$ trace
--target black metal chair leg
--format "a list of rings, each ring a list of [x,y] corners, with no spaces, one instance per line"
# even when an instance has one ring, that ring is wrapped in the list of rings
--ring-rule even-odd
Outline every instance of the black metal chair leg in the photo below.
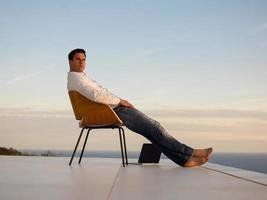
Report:
[[[121,154],[123,167],[125,167],[125,164],[128,165],[128,159],[126,143],[125,137],[125,133],[123,128],[119,126],[105,126],[101,127],[83,127],[80,134],[77,142],[75,146],[75,148],[72,154],[69,164],[70,167],[75,156],[76,151],[79,144],[82,136],[85,129],[88,129],[87,133],[83,146],[80,156],[79,160],[79,164],[80,164],[82,159],[86,144],[87,144],[88,136],[89,136],[89,132],[94,129],[108,128],[112,128],[112,129],[116,128],[119,129],[119,136],[120,140]],[[122,140],[123,138],[123,142]]]
[[[125,155],[126,165],[128,165],[128,161],[127,150],[126,146],[125,133],[123,128],[121,126],[120,128],[122,131],[123,135],[124,149]]]
[[[120,128],[118,128],[119,130],[120,143],[121,149],[121,153],[122,159],[123,167],[125,167],[124,155],[123,148],[121,135],[121,131]]]
[[[87,132],[87,133],[84,144],[82,150],[79,160],[79,164],[80,164],[83,156],[84,151],[87,141],[89,133],[91,129],[89,128]]]
[[[77,142],[74,150],[72,154],[71,161],[70,159],[69,166],[71,166],[73,159],[77,149],[79,143],[82,135],[85,128],[86,127],[82,128],[82,129]]]

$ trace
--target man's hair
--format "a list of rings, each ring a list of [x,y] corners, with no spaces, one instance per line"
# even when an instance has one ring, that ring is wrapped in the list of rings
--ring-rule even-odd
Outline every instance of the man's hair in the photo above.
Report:
[[[74,55],[77,53],[83,53],[85,56],[86,58],[86,51],[84,49],[80,49],[79,48],[72,50],[68,55],[68,60],[73,60]]]

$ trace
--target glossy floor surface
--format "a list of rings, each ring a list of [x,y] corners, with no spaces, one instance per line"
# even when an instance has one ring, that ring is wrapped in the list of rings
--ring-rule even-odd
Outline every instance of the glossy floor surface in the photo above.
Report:
[[[84,158],[80,166],[75,159],[71,167],[68,166],[69,158],[51,157],[18,157],[0,156],[0,200],[27,200],[31,199],[58,200],[62,199],[67,200],[79,200],[83,199],[98,200],[104,200],[108,199],[117,200],[124,199],[131,200],[144,199],[149,200],[176,199],[205,199],[228,200],[233,199],[237,200],[254,199],[266,199],[267,193],[267,175],[265,174],[243,170],[210,163],[206,164],[201,167],[187,168],[180,167],[167,160],[161,160],[160,164],[154,165],[138,165],[136,160],[129,160],[131,164],[126,167],[121,167],[121,159],[97,158]]]

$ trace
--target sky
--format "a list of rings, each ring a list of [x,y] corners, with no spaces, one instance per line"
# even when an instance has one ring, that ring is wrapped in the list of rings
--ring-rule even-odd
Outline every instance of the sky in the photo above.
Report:
[[[0,93],[0,146],[13,147],[20,149],[72,149],[79,131],[77,123],[74,119],[66,88],[68,67],[67,53],[75,48],[84,48],[87,52],[87,65],[86,74],[118,96],[128,100],[145,113],[161,122],[166,129],[180,141],[197,148],[212,146],[219,152],[267,152],[267,14],[267,2],[263,0],[233,0],[179,1],[175,0],[157,1],[94,1],[84,0],[70,1],[56,0],[52,1],[30,0],[21,1],[17,0],[0,0]],[[118,150],[117,141],[113,134],[100,133],[92,136],[88,149],[105,149]],[[127,130],[129,150],[138,150],[145,139]],[[99,144],[99,139],[103,140],[105,145]]]

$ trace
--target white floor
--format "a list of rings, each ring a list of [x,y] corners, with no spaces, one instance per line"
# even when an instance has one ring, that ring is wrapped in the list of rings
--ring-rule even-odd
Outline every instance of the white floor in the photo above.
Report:
[[[101,200],[109,199],[118,200],[123,199],[128,200],[151,199],[155,200],[190,199],[205,199],[228,200],[232,199],[236,200],[255,199],[266,199],[267,195],[267,175],[259,173],[208,163],[202,167],[186,168],[179,167],[168,160],[162,160],[159,165],[135,165],[131,164],[124,168],[121,165],[121,159],[88,158],[84,158],[80,166],[75,159],[71,167],[68,166],[69,158],[47,157],[18,157],[0,156],[0,200],[36,200],[41,199],[58,200],[62,199],[67,200],[81,200],[79,199]],[[136,160],[131,160],[131,162],[136,162]]]

